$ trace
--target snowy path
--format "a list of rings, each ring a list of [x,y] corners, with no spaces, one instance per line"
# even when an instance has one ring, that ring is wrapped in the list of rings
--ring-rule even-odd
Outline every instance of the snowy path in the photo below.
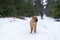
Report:
[[[15,19],[11,18],[0,18],[0,40],[60,40],[59,36],[60,38],[60,22],[56,22],[51,18],[47,18],[49,17],[44,16],[44,20],[41,20],[39,16],[38,17],[37,29],[37,33],[32,33],[32,35],[29,31],[29,24],[30,18],[26,18],[26,20],[16,19],[14,20],[16,21],[12,21]]]

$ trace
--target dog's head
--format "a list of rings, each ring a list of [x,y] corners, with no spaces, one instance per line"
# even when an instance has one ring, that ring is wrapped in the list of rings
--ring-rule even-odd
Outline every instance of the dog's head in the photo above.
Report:
[[[38,20],[36,16],[32,16],[32,18],[36,23]]]

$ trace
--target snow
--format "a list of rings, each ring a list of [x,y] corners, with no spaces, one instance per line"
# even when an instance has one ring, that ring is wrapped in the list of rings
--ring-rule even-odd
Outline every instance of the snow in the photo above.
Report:
[[[43,5],[47,5],[47,0],[43,0]]]
[[[42,21],[40,16],[37,16],[38,20],[37,25],[37,33],[30,33],[30,29],[29,26],[30,28],[29,23],[31,18],[25,17],[26,20],[24,20],[16,18],[0,18],[0,40],[60,40],[60,22],[53,21],[55,20],[52,18],[46,17],[44,14],[44,19]]]

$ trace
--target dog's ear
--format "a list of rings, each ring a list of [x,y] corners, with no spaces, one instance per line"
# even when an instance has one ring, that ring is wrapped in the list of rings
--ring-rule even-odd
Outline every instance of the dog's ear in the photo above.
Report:
[[[36,22],[38,22],[38,19],[36,17]]]

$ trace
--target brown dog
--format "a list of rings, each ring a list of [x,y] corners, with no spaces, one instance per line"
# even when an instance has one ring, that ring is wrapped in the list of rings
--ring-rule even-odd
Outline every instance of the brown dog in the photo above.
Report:
[[[30,30],[31,34],[33,30],[36,34],[36,30],[37,22],[38,20],[36,16],[33,16],[31,20],[30,21]]]

